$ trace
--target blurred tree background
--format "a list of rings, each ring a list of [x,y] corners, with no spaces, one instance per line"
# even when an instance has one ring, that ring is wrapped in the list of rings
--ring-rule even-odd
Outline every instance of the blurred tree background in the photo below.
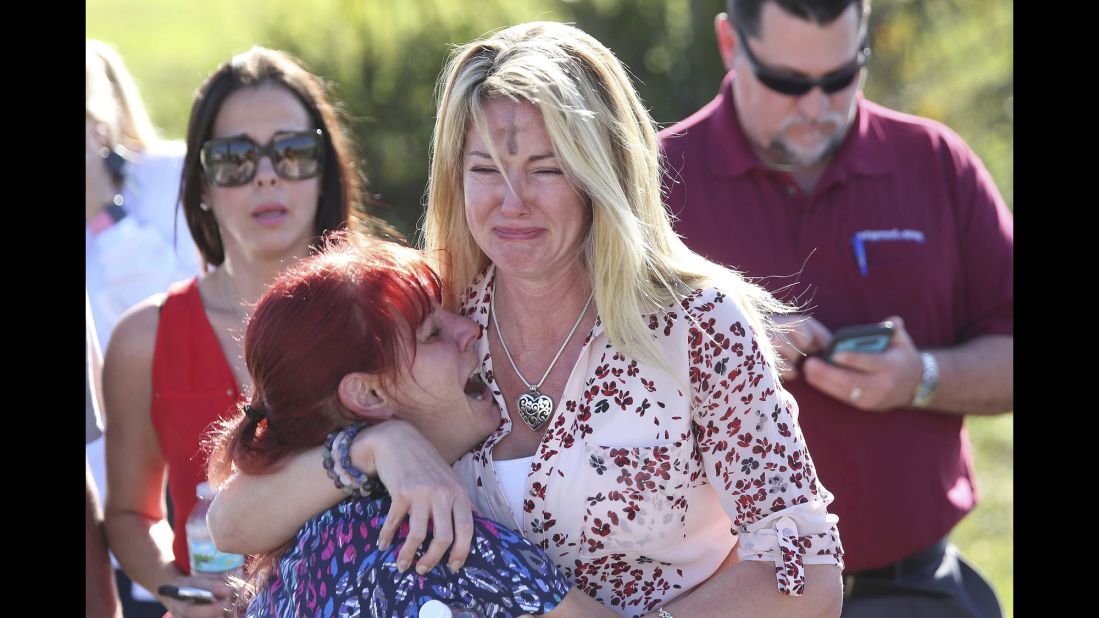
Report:
[[[452,47],[513,23],[540,19],[573,22],[611,48],[633,73],[639,92],[661,127],[682,119],[714,97],[724,73],[713,33],[713,16],[725,9],[723,0],[480,0],[403,0],[399,2],[360,0],[236,0],[230,3],[207,0],[87,0],[86,35],[115,45],[136,77],[155,121],[166,137],[182,138],[195,88],[220,63],[255,44],[288,50],[303,59],[310,69],[330,80],[350,117],[372,194],[384,205],[378,213],[411,236],[421,216],[434,111],[434,83]],[[873,0],[871,22],[873,55],[866,87],[868,97],[895,109],[940,120],[958,132],[986,163],[1010,207],[1013,201],[1013,3],[1009,0]],[[983,505],[962,524],[954,537],[965,553],[993,578],[1009,616],[1012,612],[1012,415],[970,421]]]

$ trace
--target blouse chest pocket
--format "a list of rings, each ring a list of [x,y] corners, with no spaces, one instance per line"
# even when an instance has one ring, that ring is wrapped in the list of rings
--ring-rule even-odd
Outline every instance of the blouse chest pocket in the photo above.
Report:
[[[601,555],[611,553],[653,553],[682,542],[685,537],[686,498],[688,487],[689,444],[678,442],[661,445],[640,447],[613,447],[585,444],[585,467],[581,478],[586,508],[580,536],[580,551],[582,555]]]

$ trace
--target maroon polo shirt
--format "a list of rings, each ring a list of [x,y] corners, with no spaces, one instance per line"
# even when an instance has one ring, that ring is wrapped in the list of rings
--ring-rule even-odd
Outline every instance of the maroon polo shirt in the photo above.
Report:
[[[805,195],[788,174],[765,168],[751,149],[735,113],[730,72],[716,98],[692,116],[659,133],[666,156],[668,203],[688,246],[711,259],[738,269],[783,299],[797,303],[833,331],[844,326],[880,321],[892,314],[900,315],[918,348],[929,349],[955,346],[980,335],[1013,335],[1013,220],[984,165],[958,136],[942,124],[890,110],[859,97],[857,115],[846,138],[811,194]],[[800,405],[800,423],[822,483],[836,496],[830,510],[838,515],[848,573],[886,565],[929,546],[950,531],[974,506],[976,496],[968,443],[961,416],[906,409],[878,413],[864,412],[829,397],[797,378],[786,385]]]

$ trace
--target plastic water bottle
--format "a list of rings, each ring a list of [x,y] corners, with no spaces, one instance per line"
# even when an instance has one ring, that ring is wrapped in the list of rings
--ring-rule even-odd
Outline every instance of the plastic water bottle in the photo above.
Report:
[[[210,535],[206,520],[207,511],[216,493],[208,482],[202,482],[196,488],[197,501],[186,522],[186,528],[191,574],[195,576],[208,576],[213,580],[224,581],[227,576],[242,577],[244,556],[239,554],[232,554],[219,551]]]

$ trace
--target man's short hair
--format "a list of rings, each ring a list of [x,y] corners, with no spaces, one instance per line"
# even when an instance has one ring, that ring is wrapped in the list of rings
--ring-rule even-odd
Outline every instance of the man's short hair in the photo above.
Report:
[[[821,25],[829,24],[841,15],[849,5],[855,5],[860,31],[864,31],[870,10],[870,0],[727,0],[727,15],[734,25],[750,36],[758,37],[760,33],[760,18],[763,4],[772,2],[791,15]]]

